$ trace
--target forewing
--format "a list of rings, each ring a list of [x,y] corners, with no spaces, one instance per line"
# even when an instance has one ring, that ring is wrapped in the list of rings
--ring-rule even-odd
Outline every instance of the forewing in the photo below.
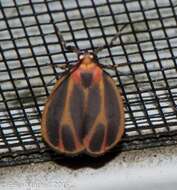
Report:
[[[86,132],[85,133],[86,135],[84,139],[84,145],[86,149],[86,153],[93,156],[97,156],[103,154],[119,142],[124,132],[124,111],[122,99],[119,91],[111,77],[107,73],[103,72],[102,78],[99,83],[95,84],[89,89],[87,105],[86,116],[84,124]]]
[[[73,83],[71,76],[69,77],[64,77],[57,82],[49,98],[44,110],[42,120],[42,133],[45,141],[54,149],[59,152],[73,155],[78,153],[83,150],[82,139],[82,129],[81,131],[83,116],[83,107],[84,101],[83,90],[77,85]]]

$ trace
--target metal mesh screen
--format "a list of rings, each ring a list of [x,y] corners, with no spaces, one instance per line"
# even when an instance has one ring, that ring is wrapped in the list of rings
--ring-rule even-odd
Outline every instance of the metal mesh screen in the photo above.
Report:
[[[43,108],[49,94],[55,82],[54,78],[59,78],[64,71],[62,66],[66,63],[73,64],[78,60],[76,55],[63,49],[60,44],[60,40],[55,25],[59,29],[67,43],[76,46],[83,50],[87,49],[92,50],[99,46],[106,44],[106,48],[98,54],[99,62],[106,65],[115,65],[114,69],[106,70],[120,87],[125,99],[126,121],[126,132],[121,144],[122,150],[137,149],[162,145],[176,144],[177,140],[177,59],[177,0],[83,0],[63,1],[55,0],[1,0],[0,3],[0,166],[13,165],[23,163],[42,161],[53,159],[56,155],[51,153],[41,139],[40,126],[40,119]],[[127,24],[120,37],[112,47],[107,46],[118,29]]]

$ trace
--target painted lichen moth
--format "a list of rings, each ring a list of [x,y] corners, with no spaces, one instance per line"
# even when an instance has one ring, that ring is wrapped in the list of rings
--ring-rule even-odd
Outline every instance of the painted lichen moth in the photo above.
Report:
[[[42,128],[42,135],[44,139],[50,147],[59,153],[62,153],[66,155],[73,156],[83,153],[93,156],[98,156],[102,155],[119,143],[124,133],[124,108],[122,98],[119,90],[113,80],[97,61],[96,53],[103,48],[97,48],[93,53],[87,52],[82,53],[77,47],[67,46],[66,45],[63,38],[59,32],[60,39],[62,44],[65,48],[73,51],[78,54],[78,63],[70,70],[68,74],[60,78],[55,85],[50,95],[43,111],[41,124]],[[117,38],[118,34],[112,39],[111,43]]]

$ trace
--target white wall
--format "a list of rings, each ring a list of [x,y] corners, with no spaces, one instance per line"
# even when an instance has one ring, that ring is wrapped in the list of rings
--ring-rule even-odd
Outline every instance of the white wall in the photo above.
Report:
[[[107,162],[104,166],[96,169],[88,167],[83,167],[74,170],[65,166],[50,162],[12,167],[0,168],[0,189],[11,190],[81,190],[119,190],[164,190],[176,190],[177,184],[177,146],[171,146],[169,147],[162,147],[158,148],[134,151],[124,152],[117,156],[111,161]]]

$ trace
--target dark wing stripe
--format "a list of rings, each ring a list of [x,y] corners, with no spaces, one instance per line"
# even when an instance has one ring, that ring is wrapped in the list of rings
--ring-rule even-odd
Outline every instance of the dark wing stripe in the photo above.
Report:
[[[104,124],[101,124],[101,123],[97,125],[96,128],[95,133],[94,133],[90,142],[90,144],[89,149],[93,152],[95,152],[100,151],[102,143],[103,143],[104,137],[105,128]]]
[[[82,85],[86,88],[90,86],[92,82],[93,76],[93,74],[88,72],[89,73],[85,72],[83,73],[81,73],[81,79]]]
[[[82,142],[83,132],[83,125],[82,127],[83,121],[83,116],[84,112],[83,114],[84,98],[84,94],[82,88],[78,85],[74,85],[72,92],[70,96],[69,107],[71,116],[76,133],[80,141],[81,142]]]
[[[116,89],[118,91],[117,87],[112,85],[116,85],[115,84],[110,82],[108,79],[109,76],[105,74],[104,75],[104,89],[105,103],[105,107],[107,122],[108,126],[107,135],[107,146],[109,146],[114,143],[115,143],[117,135],[119,131],[120,117],[120,106],[122,105],[119,105],[118,98],[116,93]]]
[[[96,85],[92,86],[89,90],[88,95],[87,105],[87,108],[85,113],[86,113],[85,117],[84,124],[85,135],[87,135],[92,127],[93,127],[93,125],[97,117],[99,112],[100,112],[100,103],[101,103],[100,101],[101,97],[100,99],[100,94],[99,90],[98,85]]]
[[[75,150],[75,146],[72,132],[70,129],[70,127],[66,125],[62,126],[60,127],[62,127],[62,131],[60,132],[62,132],[61,137],[62,135],[62,141],[64,148],[65,151],[73,151]]]
[[[55,92],[52,97],[51,104],[49,105],[48,110],[46,117],[46,122],[47,132],[50,143],[51,143],[55,146],[57,146],[59,142],[59,122],[61,119],[65,102],[66,94],[67,92],[68,80],[64,80],[60,85]]]

